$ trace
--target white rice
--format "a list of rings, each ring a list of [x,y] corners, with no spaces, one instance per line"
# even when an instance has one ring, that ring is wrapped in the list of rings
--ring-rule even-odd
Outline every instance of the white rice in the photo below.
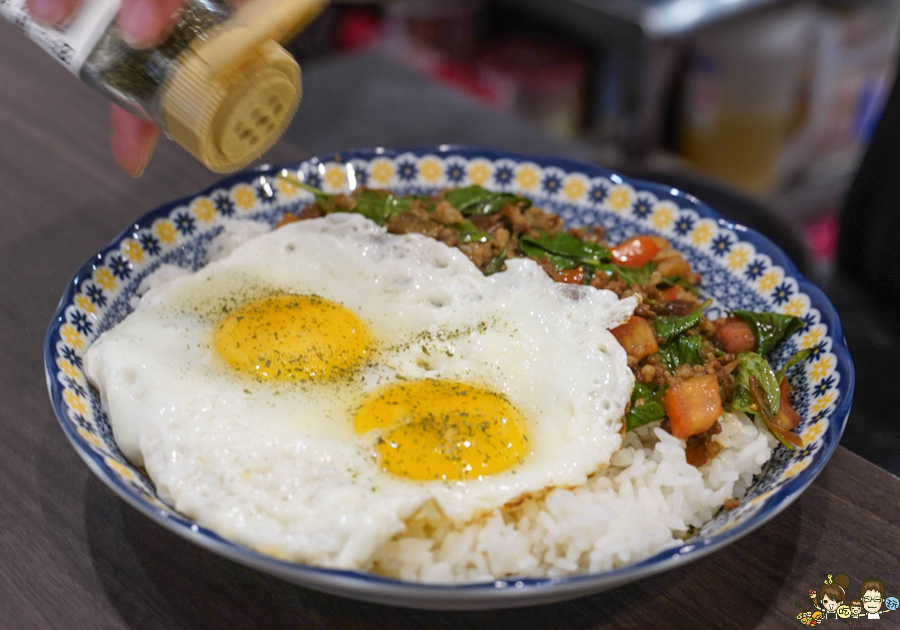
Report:
[[[632,563],[668,547],[678,545],[691,527],[698,528],[711,519],[729,498],[741,499],[771,454],[777,441],[764,429],[760,429],[745,416],[728,413],[721,418],[722,432],[712,438],[724,448],[716,457],[699,469],[685,462],[685,443],[661,429],[657,422],[627,434],[622,449],[613,456],[610,468],[592,477],[586,485],[575,489],[555,489],[540,500],[529,499],[513,510],[495,514],[466,526],[434,521],[411,523],[407,531],[393,538],[376,552],[371,571],[404,580],[437,583],[492,580],[512,576],[555,576],[608,570]]]

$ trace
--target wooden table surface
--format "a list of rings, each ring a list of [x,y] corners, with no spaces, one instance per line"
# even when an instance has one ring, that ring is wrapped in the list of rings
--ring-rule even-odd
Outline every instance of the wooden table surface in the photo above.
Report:
[[[42,362],[43,337],[51,315],[73,271],[133,219],[163,202],[199,190],[218,179],[171,142],[163,141],[145,176],[135,181],[117,170],[108,151],[107,104],[4,22],[0,22],[0,257],[3,299],[0,303],[0,401],[0,629],[51,628],[449,628],[797,628],[795,602],[806,600],[809,588],[820,588],[826,573],[847,573],[855,589],[866,578],[882,579],[891,595],[900,594],[899,480],[841,447],[811,488],[779,516],[738,543],[688,566],[611,591],[567,602],[514,610],[458,613],[417,611],[356,602],[291,585],[201,550],[161,528],[124,503],[91,474],[66,441],[48,401]],[[282,141],[266,158],[273,161],[297,160],[307,155],[301,148]],[[874,626],[898,627],[900,620],[888,614]]]

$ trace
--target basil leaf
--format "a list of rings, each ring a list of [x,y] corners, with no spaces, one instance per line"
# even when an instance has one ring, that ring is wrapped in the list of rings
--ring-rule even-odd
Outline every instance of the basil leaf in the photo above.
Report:
[[[399,197],[387,191],[366,189],[360,191],[354,195],[357,201],[357,205],[354,212],[361,214],[379,225],[384,225],[390,217],[408,211],[412,205],[412,199],[408,197]]]
[[[592,281],[595,274],[595,270],[590,267],[584,267],[584,274],[583,285],[590,285]]]
[[[486,265],[482,272],[486,277],[502,271],[507,257],[506,249],[501,249]]]
[[[787,432],[784,433],[776,427],[774,427],[769,423],[763,420],[763,424],[776,439],[785,447],[789,450],[794,451],[797,447],[797,446],[788,441],[784,436]]]
[[[756,352],[741,352],[735,358],[741,362],[734,373],[735,386],[733,399],[728,411],[741,411],[756,414],[760,414],[753,402],[750,385],[750,376],[755,375],[764,390],[771,409],[775,414],[780,406],[780,392],[779,383],[768,362]]]
[[[749,311],[737,310],[732,314],[750,326],[756,339],[758,354],[765,356],[783,339],[788,337],[798,330],[803,327],[803,321],[798,317],[767,312],[757,313]]]
[[[658,350],[658,355],[660,359],[666,366],[670,372],[674,372],[677,367],[684,364],[697,365],[702,365],[704,361],[700,354],[700,350],[703,340],[700,336],[679,336],[674,339],[667,342],[661,345]]]
[[[537,260],[545,258],[553,265],[555,271],[575,268],[582,265],[578,262],[566,257],[553,254],[539,247],[526,243],[520,242],[520,249],[528,256]]]
[[[326,193],[320,189],[312,186],[301,181],[295,177],[279,173],[276,177],[296,187],[309,192],[315,196],[316,202],[320,205],[331,203],[336,196]]]
[[[650,262],[639,268],[627,268],[612,264],[602,264],[598,267],[609,273],[616,273],[618,277],[626,282],[630,285],[643,285],[648,283],[651,275],[655,269],[655,263]]]
[[[676,336],[696,326],[701,320],[703,316],[701,308],[687,315],[681,317],[669,316],[660,316],[656,318],[656,332],[658,336],[665,338],[670,341]]]
[[[632,403],[636,402],[638,399],[643,398],[647,399],[654,398],[654,393],[656,393],[658,389],[665,391],[666,387],[662,386],[658,388],[643,382],[636,382],[633,389],[632,396]]]
[[[664,408],[660,403],[654,401],[650,401],[639,407],[632,407],[626,415],[625,424],[626,422],[626,431],[630,431],[645,425],[651,422],[664,418],[666,415]]]
[[[583,265],[587,265],[595,267],[600,267],[602,263],[611,261],[611,253],[605,248],[593,243],[582,241],[567,233],[561,232],[553,235],[543,234],[537,238],[526,236],[520,237],[520,246],[527,255],[539,258],[543,255],[534,256],[533,251],[540,250],[568,260],[568,264],[564,268],[572,268]]]
[[[702,318],[702,308],[682,317],[668,316],[660,316],[656,318],[655,323],[657,336],[665,338],[666,342],[659,346],[658,355],[663,364],[672,372],[680,365],[686,364],[695,365],[700,365],[705,362],[699,353],[704,339],[700,336],[684,336],[683,334],[698,324]]]
[[[699,295],[699,289],[697,286],[687,282],[680,276],[671,276],[663,278],[663,283],[669,285],[676,285],[680,286],[695,295]]]
[[[804,361],[812,354],[813,350],[811,347],[807,349],[798,351],[791,356],[782,368],[775,373],[776,380],[780,384],[789,369]]]
[[[476,242],[483,243],[491,240],[490,234],[478,229],[469,219],[464,221],[448,226],[456,231],[461,242],[464,243],[471,243]]]
[[[665,410],[661,402],[667,388],[664,386],[653,388],[644,383],[636,383],[631,399],[632,407],[626,415],[626,431],[630,431],[666,416]],[[644,404],[640,406],[634,406],[639,399],[644,399]]]
[[[525,202],[527,207],[531,205],[531,200],[508,193],[490,191],[478,185],[470,185],[470,186],[449,191],[444,194],[444,199],[450,203],[465,216],[481,216],[493,214],[500,211],[504,205],[508,203]]]

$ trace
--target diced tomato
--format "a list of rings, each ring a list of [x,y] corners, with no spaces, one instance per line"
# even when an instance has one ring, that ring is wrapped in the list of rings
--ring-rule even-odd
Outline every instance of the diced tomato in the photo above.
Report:
[[[669,418],[672,435],[682,439],[708,431],[723,413],[717,377],[713,374],[703,374],[669,386],[664,397],[664,408]]]
[[[563,270],[556,273],[556,281],[559,282],[573,284],[583,284],[584,278],[584,267],[577,267],[579,268]]]
[[[717,320],[714,323],[716,334],[724,346],[726,351],[732,354],[736,354],[744,351],[753,351],[756,347],[756,339],[750,326],[741,320],[735,317],[730,317]]]
[[[787,431],[791,431],[799,425],[801,419],[790,403],[792,387],[785,378],[780,385],[780,402],[779,409],[774,419],[774,423]]]
[[[663,290],[661,294],[663,298],[667,301],[672,301],[677,299],[681,293],[681,287],[676,285]]]
[[[633,268],[641,267],[652,260],[660,250],[660,248],[656,241],[650,236],[638,236],[625,241],[610,251],[617,265]]]
[[[639,360],[658,351],[658,346],[653,329],[646,320],[638,316],[634,316],[625,323],[610,331],[624,348],[627,354]]]

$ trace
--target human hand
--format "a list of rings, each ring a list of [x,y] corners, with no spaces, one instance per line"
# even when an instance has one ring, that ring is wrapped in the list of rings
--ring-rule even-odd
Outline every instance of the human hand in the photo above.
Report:
[[[152,48],[162,43],[169,36],[188,0],[123,0],[117,18],[117,22],[123,38],[132,47],[142,49]],[[155,124],[134,115],[116,105],[111,106],[111,145],[114,158],[121,168],[134,177],[139,177],[149,162],[161,132]],[[28,0],[29,11],[36,21],[49,26],[65,23],[78,9],[82,0]]]

